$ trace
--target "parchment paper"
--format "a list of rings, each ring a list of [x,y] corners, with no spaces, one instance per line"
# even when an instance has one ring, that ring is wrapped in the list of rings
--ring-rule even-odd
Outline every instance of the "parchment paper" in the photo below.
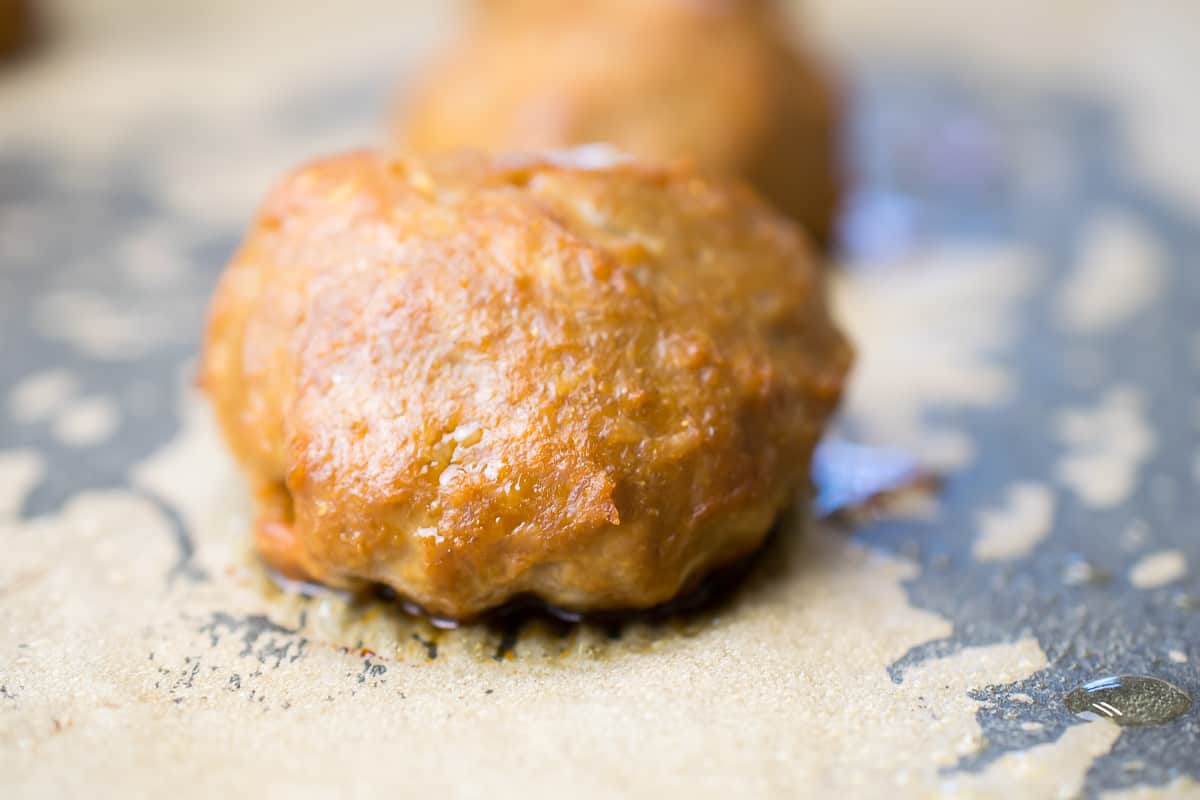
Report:
[[[60,3],[45,47],[0,74],[0,795],[9,796],[328,796],[673,797],[1184,796],[1200,794],[1200,728],[1195,711],[1168,726],[1135,730],[1072,718],[1059,701],[1074,686],[1107,673],[1146,672],[1200,690],[1200,548],[1195,535],[1200,424],[1199,215],[1200,102],[1191,86],[1200,13],[1172,4],[971,4],[923,0],[896,14],[869,2],[813,3],[811,28],[845,68],[853,98],[852,154],[862,184],[847,217],[848,247],[836,301],[863,354],[839,436],[909,451],[946,477],[944,489],[851,530],[799,514],[732,602],[680,623],[632,625],[614,640],[604,629],[530,626],[509,642],[495,629],[436,630],[385,605],[278,591],[248,553],[249,502],[190,380],[206,297],[256,203],[277,176],[302,158],[376,139],[393,93],[455,21],[438,3],[159,3]]]

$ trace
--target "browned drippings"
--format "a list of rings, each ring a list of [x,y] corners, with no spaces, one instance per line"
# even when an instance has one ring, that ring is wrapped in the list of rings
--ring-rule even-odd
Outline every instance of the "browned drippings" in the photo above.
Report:
[[[776,524],[763,546],[751,555],[710,573],[697,587],[668,602],[651,608],[582,613],[550,604],[533,597],[519,597],[477,619],[465,623],[428,614],[422,608],[382,585],[357,593],[284,577],[256,561],[254,568],[262,573],[261,587],[275,599],[290,598],[299,605],[300,625],[311,638],[322,640],[343,651],[369,653],[375,658],[385,657],[389,649],[380,642],[363,642],[361,628],[383,617],[388,640],[394,640],[394,649],[432,661],[439,657],[443,645],[453,642],[455,648],[498,662],[513,660],[521,650],[532,650],[553,657],[565,655],[567,650],[586,641],[593,657],[620,641],[623,650],[637,650],[667,636],[692,636],[712,624],[762,563],[775,557],[785,524]],[[330,630],[321,631],[313,619],[335,606],[345,621],[334,621]]]
[[[254,556],[255,568],[269,579],[259,583],[278,597],[302,597],[306,607],[299,611],[302,625],[336,606],[342,619],[324,631],[305,631],[315,639],[335,640],[334,645],[351,651],[385,655],[391,648],[399,658],[414,656],[429,661],[439,658],[444,644],[498,662],[513,660],[519,652],[561,657],[573,650],[586,650],[592,657],[611,652],[617,642],[622,652],[646,648],[668,636],[693,636],[712,625],[754,579],[769,572],[764,566],[782,562],[781,543],[789,536],[799,535],[792,510],[782,514],[762,546],[752,554],[709,574],[696,586],[673,600],[651,608],[581,612],[552,605],[534,597],[519,597],[476,619],[465,622],[432,615],[386,586],[377,585],[356,593],[285,577],[268,569]],[[941,486],[937,477],[915,469],[902,480],[895,480],[860,495],[855,502],[827,509],[827,519],[852,528],[887,514],[900,497],[932,494]],[[377,642],[361,642],[362,629],[383,618]]]
[[[908,507],[917,506],[938,494],[943,486],[943,479],[934,473],[917,473],[905,484],[882,490],[866,498],[860,503],[850,506],[845,506],[831,511],[826,517],[840,527],[854,529],[876,521],[896,516]]]

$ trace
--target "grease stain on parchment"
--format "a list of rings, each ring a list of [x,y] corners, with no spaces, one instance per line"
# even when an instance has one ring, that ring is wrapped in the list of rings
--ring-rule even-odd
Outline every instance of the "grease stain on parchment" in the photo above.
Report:
[[[989,746],[979,726],[977,687],[1017,682],[1048,666],[1034,639],[971,648],[915,666],[896,684],[887,668],[916,646],[952,635],[948,620],[910,605],[903,585],[920,572],[912,560],[869,550],[824,525],[787,530],[770,571],[746,587],[735,603],[685,636],[634,632],[617,642],[579,630],[551,646],[520,640],[504,659],[479,629],[437,633],[375,606],[263,591],[261,576],[247,566],[251,509],[202,398],[188,388],[192,368],[184,366],[179,382],[181,428],[176,437],[130,472],[136,491],[80,495],[58,514],[12,525],[21,547],[0,569],[23,575],[19,600],[0,610],[0,683],[14,687],[19,699],[0,711],[0,734],[22,745],[0,749],[0,764],[25,790],[81,791],[101,776],[137,772],[143,785],[202,795],[289,779],[313,792],[373,790],[396,785],[395,765],[379,757],[378,741],[407,754],[404,785],[428,785],[468,762],[478,785],[509,786],[513,763],[536,765],[539,796],[580,793],[579,766],[590,771],[585,795],[653,796],[702,790],[716,794],[885,793],[900,785],[919,797],[945,790],[944,770]],[[897,272],[843,276],[838,305],[864,355],[851,388],[850,419],[867,438],[909,448],[932,465],[962,465],[973,456],[965,430],[926,418],[929,408],[983,407],[1003,401],[1015,388],[1002,356],[1012,340],[1013,310],[1034,274],[1025,251],[987,248],[942,253]],[[192,558],[208,580],[170,581],[179,554],[167,508],[179,515],[194,542]],[[62,637],[73,640],[70,648],[29,646],[11,661],[9,648]],[[44,599],[64,596],[74,586],[62,615]],[[54,722],[70,716],[70,735],[57,735]],[[167,765],[148,776],[133,761]],[[1008,788],[1034,790],[1033,777]],[[345,767],[331,775],[330,758]]]
[[[1006,754],[992,763],[981,773],[956,775],[946,780],[941,789],[946,793],[957,796],[999,798],[1019,796],[1037,796],[1067,800],[1080,796],[1089,769],[1093,760],[1107,753],[1120,735],[1120,728],[1100,722],[1069,727],[1058,740]],[[1025,794],[1020,791],[1021,786],[1038,787],[1033,794]]]
[[[159,506],[129,492],[81,494],[55,516],[0,525],[0,535],[20,541],[13,560],[0,562],[6,586],[19,576],[19,602],[0,609],[0,683],[14,699],[1,705],[0,746],[0,772],[20,790],[88,791],[100,781],[133,777],[140,790],[185,797],[261,789],[285,795],[370,794],[441,785],[469,763],[471,780],[512,796],[825,793],[928,796],[947,790],[941,768],[985,747],[970,689],[1018,680],[1046,666],[1033,639],[967,650],[913,667],[902,684],[892,683],[885,667],[922,642],[951,635],[948,621],[909,605],[903,585],[920,574],[914,561],[871,552],[823,528],[788,538],[779,572],[696,636],[657,639],[648,650],[626,651],[622,642],[565,648],[565,659],[478,659],[470,635],[443,637],[436,661],[365,612],[319,621],[319,604],[288,596],[265,600],[244,568],[249,508],[202,404],[185,392],[184,429],[174,441],[134,471],[135,485],[168,502],[188,524],[211,581],[175,584],[165,579],[176,559],[169,522]],[[929,408],[978,408],[1004,401],[1016,388],[1000,354],[1013,339],[1013,312],[1033,274],[1026,253],[1001,249],[938,254],[891,277],[853,275],[844,309],[865,357],[849,405],[857,425],[881,442],[910,447],[933,466],[958,467],[973,458],[973,442],[952,423],[927,419]],[[206,220],[240,220],[266,180],[296,158],[279,147],[280,130],[246,131],[153,166],[173,208]],[[202,111],[231,119],[263,102],[243,84],[193,96],[178,93],[197,76],[176,71],[204,59],[120,59],[113,74],[134,88],[120,101],[160,115],[162,103],[213,103]],[[44,332],[100,359],[123,355],[125,320],[61,296],[38,316]],[[39,124],[82,148],[126,140],[127,114],[97,114],[122,129],[81,134],[71,115],[95,101],[60,82],[40,109]],[[1049,777],[1035,769],[1003,773],[1019,753],[988,768],[989,794],[1039,793]],[[1069,784],[1078,786],[1095,747],[1071,728],[1051,753]],[[262,30],[274,30],[276,2],[229,45],[261,53]],[[90,344],[64,329],[61,313],[78,310],[99,336]],[[121,49],[111,48],[67,65],[81,77]],[[336,638],[349,629],[372,637],[372,648]],[[306,79],[278,62],[279,87]],[[170,276],[144,274],[135,264],[129,278],[168,281]],[[67,599],[62,618],[46,600]],[[175,65],[165,72],[144,69],[147,63]],[[514,768],[537,782],[513,782]],[[322,26],[319,41],[340,41]],[[914,765],[911,752],[935,754]]]
[[[1166,785],[1160,786],[1140,786],[1113,792],[1106,792],[1101,795],[1102,800],[1176,800],[1180,798],[1187,798],[1200,797],[1200,783],[1189,776],[1180,776]]]
[[[180,421],[180,429],[167,444],[130,470],[130,479],[133,486],[146,491],[165,502],[178,513],[193,539],[204,537],[203,542],[190,557],[206,572],[218,571],[243,562],[245,552],[250,546],[250,520],[253,513],[248,491],[239,477],[232,459],[223,444],[223,439],[206,398],[191,388],[196,374],[196,363],[190,360],[180,366],[176,377],[177,415]]]

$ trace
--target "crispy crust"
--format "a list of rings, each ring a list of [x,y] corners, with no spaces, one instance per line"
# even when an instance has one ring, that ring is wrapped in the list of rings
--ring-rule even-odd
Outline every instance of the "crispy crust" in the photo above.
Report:
[[[343,586],[379,581],[438,615],[467,619],[522,593],[577,610],[647,607],[671,598],[711,570],[756,548],[779,512],[806,483],[811,450],[837,399],[852,355],[827,315],[820,276],[799,231],[745,189],[702,179],[689,169],[645,166],[590,149],[508,163],[470,156],[428,162],[390,161],[366,152],[328,159],[295,172],[271,195],[213,298],[201,379],[259,500],[258,546],[264,558],[289,574]]]
[[[840,99],[829,76],[809,57],[791,45],[787,23],[774,3],[758,0],[589,0],[567,3],[542,0],[490,0],[476,24],[423,79],[397,118],[396,139],[403,149],[428,154],[470,148],[501,152],[606,142],[653,161],[690,157],[706,171],[747,178],[779,208],[803,224],[821,245],[831,239],[842,179],[839,168]]]

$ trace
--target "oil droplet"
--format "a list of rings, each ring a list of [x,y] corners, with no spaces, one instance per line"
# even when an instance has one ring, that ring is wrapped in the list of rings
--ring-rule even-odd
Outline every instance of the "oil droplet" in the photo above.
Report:
[[[266,575],[270,581],[278,589],[284,593],[290,593],[315,598],[336,598],[346,601],[352,600],[352,593],[348,591],[334,588],[318,583],[301,579],[290,578],[272,569],[266,568]]]
[[[1108,719],[1121,727],[1162,724],[1177,718],[1189,710],[1193,700],[1187,692],[1163,680],[1148,676],[1125,675],[1108,677],[1093,681],[1070,692],[1064,699],[1064,703],[1072,713],[1087,719]]]

